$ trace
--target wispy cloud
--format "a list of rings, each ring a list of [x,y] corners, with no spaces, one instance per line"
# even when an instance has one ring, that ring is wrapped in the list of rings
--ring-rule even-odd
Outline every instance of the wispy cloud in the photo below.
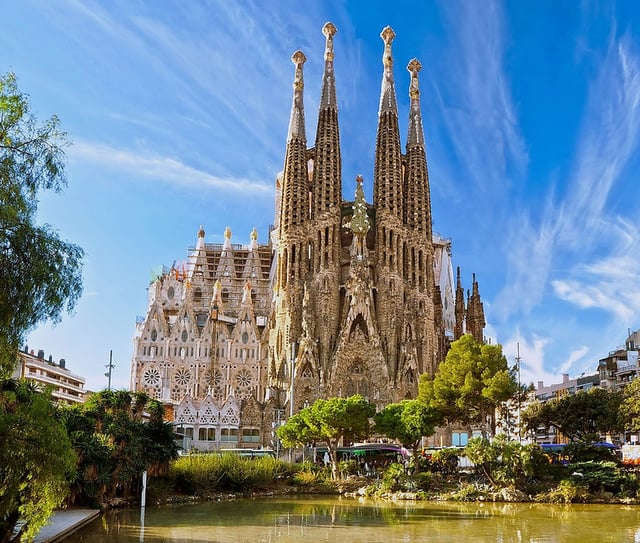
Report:
[[[611,192],[620,182],[621,176],[637,148],[640,135],[640,60],[628,35],[618,39],[612,36],[608,50],[591,85],[574,159],[575,166],[563,199],[559,200],[555,193],[550,194],[540,221],[536,224],[529,210],[520,212],[518,221],[513,223],[508,242],[508,272],[507,283],[497,298],[496,308],[503,319],[516,312],[526,313],[542,301],[549,283],[557,297],[580,308],[601,308],[613,313],[624,323],[640,308],[640,302],[635,295],[640,285],[637,273],[631,266],[640,259],[640,246],[636,241],[639,233],[633,223],[615,213],[608,202]]]
[[[217,176],[190,166],[174,158],[158,156],[150,153],[135,153],[128,149],[120,149],[102,144],[95,144],[87,142],[76,142],[68,153],[70,160],[88,162],[107,168],[123,170],[129,173],[131,177],[140,176],[166,182],[176,186],[198,189],[205,187],[227,191],[249,192],[255,194],[271,194],[273,189],[271,185],[243,179],[226,178]]]
[[[445,113],[449,136],[455,147],[458,157],[479,190],[500,197],[500,187],[507,187],[513,172],[522,176],[527,169],[528,157],[525,143],[520,131],[517,112],[512,100],[509,79],[504,66],[505,44],[505,24],[501,6],[498,2],[447,2],[444,11],[454,32],[456,70],[452,70],[452,85],[447,90],[448,99],[444,106],[448,109]]]

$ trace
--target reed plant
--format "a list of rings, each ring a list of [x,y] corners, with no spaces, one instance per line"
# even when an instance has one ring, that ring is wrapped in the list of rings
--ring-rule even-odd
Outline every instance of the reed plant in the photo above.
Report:
[[[240,492],[245,493],[255,490],[264,490],[272,487],[282,480],[291,477],[294,469],[292,465],[270,457],[246,458],[231,454],[194,454],[181,457],[172,463],[169,476],[173,479],[176,492],[193,495],[204,496],[219,492]]]

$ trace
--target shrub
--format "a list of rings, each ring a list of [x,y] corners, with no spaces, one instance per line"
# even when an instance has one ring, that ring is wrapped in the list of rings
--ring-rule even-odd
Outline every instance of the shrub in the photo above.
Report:
[[[638,489],[638,481],[635,477],[625,472],[614,462],[597,462],[590,461],[576,463],[569,466],[572,471],[571,479],[587,487],[592,493],[603,492],[611,492],[615,494],[624,493],[626,494],[633,493]]]
[[[394,492],[404,490],[408,486],[410,477],[405,472],[404,465],[397,463],[391,463],[385,471],[382,478],[381,486],[381,490],[385,492]]]
[[[539,502],[552,503],[573,503],[586,502],[588,498],[588,490],[586,486],[573,480],[565,479],[559,483],[557,487],[547,492],[537,495],[535,500]]]

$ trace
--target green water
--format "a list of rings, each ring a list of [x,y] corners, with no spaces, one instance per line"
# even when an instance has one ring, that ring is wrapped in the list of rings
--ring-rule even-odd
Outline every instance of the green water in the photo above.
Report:
[[[331,543],[454,542],[539,543],[640,542],[640,506],[584,505],[556,506],[537,504],[462,504],[423,502],[393,503],[365,501],[343,498],[279,498],[230,501],[146,509],[142,517],[140,510],[112,512],[70,536],[66,542],[190,542],[304,543],[326,542]]]

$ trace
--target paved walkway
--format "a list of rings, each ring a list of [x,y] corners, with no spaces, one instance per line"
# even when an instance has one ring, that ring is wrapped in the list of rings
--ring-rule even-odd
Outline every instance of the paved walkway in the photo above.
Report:
[[[34,539],[34,543],[53,543],[61,540],[100,515],[100,511],[95,509],[70,509],[55,511],[50,518],[48,524],[41,529]]]

